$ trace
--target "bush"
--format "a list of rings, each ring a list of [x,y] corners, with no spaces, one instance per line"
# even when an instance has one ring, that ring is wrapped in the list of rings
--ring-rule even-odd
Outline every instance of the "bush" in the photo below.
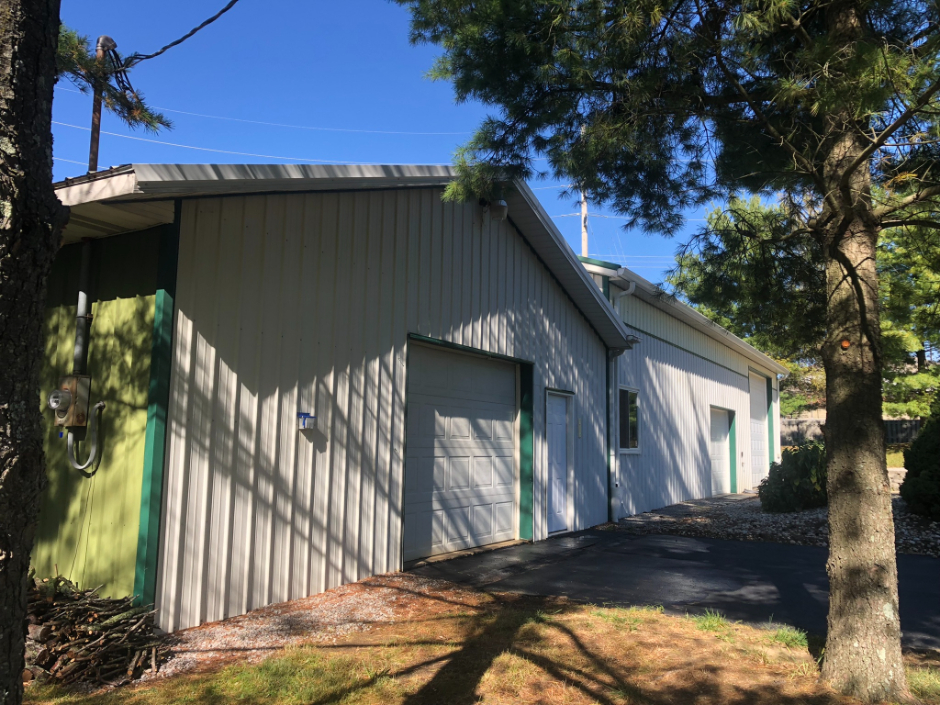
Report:
[[[910,511],[940,521],[940,399],[933,404],[931,415],[921,429],[917,437],[903,454],[907,472],[900,488],[900,493]]]
[[[826,483],[827,479],[826,456],[824,444],[817,442],[808,442],[795,447],[783,450],[781,463],[772,464],[768,477],[761,481],[758,492],[763,511],[775,513],[794,512],[812,508],[826,506],[828,500]]]

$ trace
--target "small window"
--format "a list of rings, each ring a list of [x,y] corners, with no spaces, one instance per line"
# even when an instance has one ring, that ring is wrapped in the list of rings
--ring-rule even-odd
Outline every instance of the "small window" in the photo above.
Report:
[[[619,389],[620,415],[620,450],[638,450],[638,392],[627,389]]]

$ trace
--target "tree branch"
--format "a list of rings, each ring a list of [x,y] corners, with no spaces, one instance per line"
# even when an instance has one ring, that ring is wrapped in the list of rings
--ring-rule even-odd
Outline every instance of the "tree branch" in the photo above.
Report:
[[[925,219],[906,219],[904,220],[894,220],[884,221],[880,224],[882,228],[899,227],[925,227],[940,230],[940,221],[929,220]]]
[[[887,127],[881,133],[877,139],[873,140],[871,144],[862,151],[844,171],[840,180],[840,190],[848,187],[849,179],[854,172],[871,157],[871,155],[885,144],[892,134],[905,125],[910,118],[924,107],[940,89],[940,78],[924,92],[916,103],[910,106]]]
[[[875,218],[879,219],[903,209],[907,207],[940,195],[940,186],[932,186],[916,193],[910,195],[891,205],[886,205],[872,210],[872,213]]]

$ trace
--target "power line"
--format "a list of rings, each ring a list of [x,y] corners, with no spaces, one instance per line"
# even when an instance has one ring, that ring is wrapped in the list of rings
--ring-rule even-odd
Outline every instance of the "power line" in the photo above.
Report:
[[[129,68],[145,60],[149,60],[158,56],[170,49],[180,44],[216,20],[231,9],[239,0],[230,0],[230,2],[214,15],[206,20],[183,36],[158,50],[152,54],[146,55],[135,54],[127,58],[124,64],[124,68]]]
[[[339,128],[312,126],[305,126],[262,121],[225,116],[205,114],[174,109],[153,105],[152,108],[163,111],[179,114],[204,118],[246,123],[285,128],[315,131],[372,134],[425,136],[447,136],[468,135],[473,133],[467,132],[422,132]],[[82,91],[61,87],[60,90],[83,95]]]
[[[282,160],[292,162],[320,163],[325,164],[365,164],[364,162],[312,159],[241,152],[181,144],[110,132],[102,131],[102,134],[132,140],[167,146],[214,153]],[[53,124],[90,132],[90,128],[70,124],[52,120]],[[434,166],[450,166],[447,164],[434,164]]]
[[[84,166],[86,166],[88,162],[84,162],[73,160],[57,157],[54,156],[53,159],[57,161],[68,162],[68,163],[77,164]]]

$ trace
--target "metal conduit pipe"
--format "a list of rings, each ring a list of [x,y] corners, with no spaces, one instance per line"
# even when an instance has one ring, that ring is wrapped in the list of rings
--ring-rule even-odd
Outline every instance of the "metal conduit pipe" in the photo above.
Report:
[[[88,238],[82,244],[81,260],[79,276],[79,287],[76,318],[76,328],[72,375],[87,375],[87,364],[89,333],[92,317],[89,311],[89,297],[91,271],[92,243]]]
[[[73,375],[87,375],[88,346],[90,337],[90,329],[93,316],[90,312],[90,293],[92,250],[91,239],[86,239],[82,246],[76,319],[76,331],[73,358]],[[105,406],[105,402],[98,402],[91,413],[87,432],[91,439],[91,446],[88,458],[83,464],[77,461],[75,454],[75,433],[70,427],[67,436],[68,459],[73,468],[80,471],[87,477],[91,477],[97,470],[95,463],[99,459],[98,434],[98,419]],[[91,473],[85,472],[86,468],[95,466]]]

